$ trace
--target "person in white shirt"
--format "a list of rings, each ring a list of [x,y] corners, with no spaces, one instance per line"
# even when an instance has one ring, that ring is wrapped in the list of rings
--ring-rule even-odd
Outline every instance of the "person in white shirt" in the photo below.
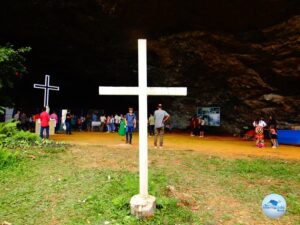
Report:
[[[115,125],[114,123],[115,127],[115,131],[118,131],[119,130],[120,122],[120,118],[118,114],[115,114],[114,119],[114,121]]]
[[[204,130],[205,120],[201,117],[196,118],[198,119],[198,124],[199,128],[198,126],[199,132],[199,137],[203,138],[204,136]]]
[[[264,122],[263,117],[259,118],[261,119],[256,119],[253,123],[254,129],[255,127],[256,137],[256,143],[257,147],[262,148],[260,147],[264,147],[264,129],[267,125],[265,121]]]
[[[111,132],[115,132],[115,120],[113,115],[111,115],[109,123],[110,129]]]
[[[106,121],[106,116],[105,115],[101,115],[100,118],[101,125],[100,126],[100,131],[103,132],[105,127]]]
[[[254,127],[260,126],[264,128],[265,127],[267,126],[266,122],[262,119],[264,118],[262,116],[261,118],[254,121],[253,124]]]

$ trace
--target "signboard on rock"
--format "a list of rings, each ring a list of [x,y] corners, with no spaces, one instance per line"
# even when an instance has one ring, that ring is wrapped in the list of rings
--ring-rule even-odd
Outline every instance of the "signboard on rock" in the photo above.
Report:
[[[198,107],[197,110],[197,115],[203,118],[206,126],[220,126],[220,107]]]

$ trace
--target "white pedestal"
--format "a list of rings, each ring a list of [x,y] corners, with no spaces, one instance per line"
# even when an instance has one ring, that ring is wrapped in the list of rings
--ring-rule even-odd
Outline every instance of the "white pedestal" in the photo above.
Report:
[[[136,195],[131,198],[130,203],[131,210],[131,214],[141,219],[145,219],[153,217],[154,215],[155,210],[156,206],[156,198],[153,196],[149,195],[145,197],[145,196],[140,195]]]
[[[101,122],[99,121],[92,121],[91,126],[91,131],[95,130],[94,129],[94,127],[98,127],[100,131]]]

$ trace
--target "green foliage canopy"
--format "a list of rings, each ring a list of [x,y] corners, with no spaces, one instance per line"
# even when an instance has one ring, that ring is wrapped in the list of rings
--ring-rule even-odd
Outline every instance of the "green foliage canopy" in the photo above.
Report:
[[[31,51],[31,47],[24,47],[16,49],[13,45],[8,44],[4,46],[0,46],[0,101],[7,104],[9,97],[5,94],[5,90],[13,88],[15,83],[22,75],[27,73],[27,69],[24,64],[26,60],[25,56],[23,55]]]

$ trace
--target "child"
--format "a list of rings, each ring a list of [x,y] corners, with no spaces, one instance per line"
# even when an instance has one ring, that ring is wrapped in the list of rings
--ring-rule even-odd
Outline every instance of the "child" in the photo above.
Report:
[[[125,119],[121,113],[120,120],[120,124],[119,128],[118,133],[120,136],[124,136],[125,134],[125,127],[126,129]]]
[[[261,148],[264,147],[264,140],[263,127],[261,126],[257,126],[255,127],[256,139],[256,143],[257,147]]]
[[[277,139],[277,133],[275,129],[274,125],[270,125],[270,132],[271,138],[272,148],[277,148],[278,144]]]

